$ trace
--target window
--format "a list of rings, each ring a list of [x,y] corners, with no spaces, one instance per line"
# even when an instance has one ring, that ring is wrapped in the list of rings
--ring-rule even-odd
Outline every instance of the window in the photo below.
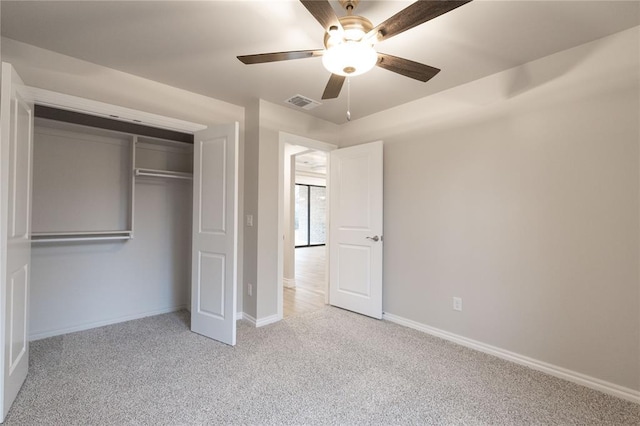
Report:
[[[295,247],[302,247],[324,245],[326,241],[326,187],[300,184],[295,184]]]

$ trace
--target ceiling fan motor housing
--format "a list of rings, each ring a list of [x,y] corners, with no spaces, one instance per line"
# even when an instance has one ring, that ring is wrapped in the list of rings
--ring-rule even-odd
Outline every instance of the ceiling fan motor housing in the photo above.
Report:
[[[339,18],[340,23],[345,31],[341,34],[337,34],[332,31],[325,32],[324,44],[327,49],[331,47],[346,41],[360,41],[364,35],[365,35],[373,28],[373,24],[365,17],[355,15],[352,15]]]

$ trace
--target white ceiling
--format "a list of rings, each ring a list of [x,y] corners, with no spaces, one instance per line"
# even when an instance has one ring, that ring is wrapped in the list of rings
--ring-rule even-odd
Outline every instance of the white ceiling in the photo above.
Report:
[[[323,29],[299,1],[151,1],[1,1],[1,28],[3,36],[243,106],[257,98],[284,105],[283,101],[296,93],[319,101],[329,76],[318,58],[246,66],[236,59],[236,55],[322,48]],[[423,83],[378,68],[351,80],[351,115],[355,119],[423,97],[640,24],[640,1],[530,1],[516,0],[500,1],[476,0],[453,11],[377,45],[379,51],[421,62],[443,69],[433,80]],[[376,25],[413,2],[409,1],[362,1],[356,12],[370,19]],[[306,113],[337,123],[346,121],[346,84],[338,99],[323,101],[321,106]],[[337,1],[331,1],[340,17],[343,13]]]
[[[302,172],[316,174],[326,174],[327,157],[325,152],[317,151],[306,151],[295,156],[296,164],[295,168],[297,172]]]

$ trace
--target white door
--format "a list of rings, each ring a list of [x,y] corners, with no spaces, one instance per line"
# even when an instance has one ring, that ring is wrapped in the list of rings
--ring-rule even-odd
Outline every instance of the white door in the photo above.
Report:
[[[1,413],[3,422],[27,375],[29,351],[28,340],[28,302],[30,274],[31,173],[32,151],[33,106],[20,96],[20,89],[23,83],[11,65],[7,63],[2,63],[2,83],[0,105],[0,256],[0,357],[2,361],[2,376],[0,394]]]
[[[195,134],[194,147],[192,272],[191,315],[191,329],[195,332],[230,345],[235,345],[236,337],[237,224],[238,154],[238,138],[239,126],[237,122],[231,124],[211,127]]]
[[[330,155],[330,223],[329,258],[330,304],[335,306],[380,319],[382,315],[383,195],[383,142],[379,141],[332,151]]]

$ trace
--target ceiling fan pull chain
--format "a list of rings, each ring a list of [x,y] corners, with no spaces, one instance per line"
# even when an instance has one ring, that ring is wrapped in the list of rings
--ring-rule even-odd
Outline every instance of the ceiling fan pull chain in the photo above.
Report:
[[[347,121],[351,121],[350,104],[350,78],[347,78],[347,114],[346,112]]]

